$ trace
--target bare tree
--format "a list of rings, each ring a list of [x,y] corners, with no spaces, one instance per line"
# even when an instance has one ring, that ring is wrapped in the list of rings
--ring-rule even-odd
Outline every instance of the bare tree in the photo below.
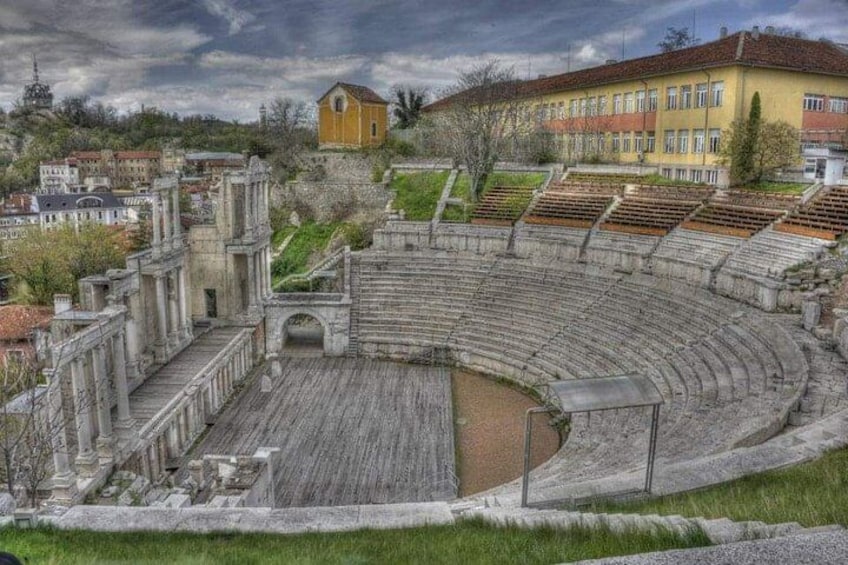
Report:
[[[657,44],[661,52],[666,53],[695,45],[701,41],[693,36],[690,32],[688,27],[679,28],[671,27],[667,27],[665,35],[662,41]]]
[[[280,180],[285,180],[297,171],[299,164],[299,158],[305,149],[314,144],[316,137],[315,127],[308,107],[304,102],[291,99],[278,97],[271,104],[268,110],[266,132],[274,149],[269,159]]]
[[[477,199],[499,156],[516,146],[535,127],[526,98],[522,100],[521,81],[516,79],[512,68],[503,68],[497,60],[492,60],[461,74],[457,82],[449,91],[449,97],[444,101],[445,109],[439,112],[436,121],[437,131],[444,136],[447,151],[456,164],[464,164],[471,179],[470,195],[473,201]]]

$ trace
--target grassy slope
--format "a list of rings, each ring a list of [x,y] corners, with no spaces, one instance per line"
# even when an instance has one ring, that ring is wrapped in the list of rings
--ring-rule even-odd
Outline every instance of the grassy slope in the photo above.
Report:
[[[801,194],[811,185],[800,183],[795,183],[773,182],[764,181],[756,184],[740,187],[744,190],[790,194]]]
[[[638,513],[678,514],[691,517],[702,516],[709,518],[726,517],[735,520],[758,520],[769,523],[796,521],[805,526],[836,524],[848,525],[848,449],[843,448],[829,453],[815,461],[792,467],[751,476],[696,492],[673,495],[643,502],[627,504],[601,504],[595,510]]]
[[[0,547],[34,563],[88,564],[93,563],[174,563],[185,564],[230,563],[240,565],[266,563],[322,563],[373,564],[424,563],[430,565],[445,563],[481,564],[498,563],[545,564],[684,547],[708,546],[708,541],[701,532],[694,532],[685,538],[669,533],[652,534],[638,533],[614,535],[607,531],[578,529],[565,532],[548,529],[529,530],[491,527],[480,522],[466,522],[453,526],[438,526],[386,531],[372,530],[332,534],[320,533],[287,536],[262,534],[103,533],[81,531],[29,530],[0,529]]]
[[[282,278],[291,274],[307,271],[309,257],[315,251],[324,249],[335,231],[341,225],[337,223],[320,224],[312,221],[307,221],[302,224],[282,254],[272,262],[272,272],[275,284]],[[274,239],[278,239],[276,233]],[[288,230],[281,230],[281,233]]]
[[[490,188],[494,186],[527,186],[538,187],[545,179],[546,173],[525,173],[501,172],[497,171],[488,176],[483,191],[483,195]],[[461,199],[470,204],[470,178],[467,173],[462,172],[457,178],[451,192],[452,197]],[[467,206],[464,214],[462,208],[458,206],[447,206],[442,217],[442,221],[467,222],[473,207]]]
[[[434,172],[395,173],[389,188],[395,191],[397,195],[394,201],[393,208],[406,210],[406,220],[417,221],[428,221],[433,218],[439,198],[449,175],[449,171]]]

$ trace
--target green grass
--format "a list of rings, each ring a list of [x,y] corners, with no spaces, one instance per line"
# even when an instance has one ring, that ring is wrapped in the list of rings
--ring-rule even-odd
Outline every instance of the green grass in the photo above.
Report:
[[[287,225],[284,227],[276,231],[272,234],[271,241],[273,248],[278,248],[290,234],[295,232],[297,230],[297,226],[291,225]]]
[[[616,504],[607,503],[597,505],[594,510],[603,511],[668,514],[678,514],[690,517],[703,516],[709,518],[727,517],[733,520],[757,520],[769,523],[777,523],[794,521],[808,527],[831,524],[848,525],[848,447],[827,453],[818,460],[784,469],[754,475],[703,490],[634,503]]]
[[[445,208],[442,215],[441,220],[447,222],[468,222],[470,217],[471,207],[469,206],[461,206],[452,204],[448,204]]]
[[[449,171],[434,172],[395,173],[389,188],[397,192],[393,205],[395,209],[401,209],[405,210],[407,220],[416,221],[428,221],[433,218],[439,198],[449,175]]]
[[[762,181],[762,182],[734,188],[741,188],[742,190],[777,193],[790,194],[801,194],[811,185],[802,183],[780,182],[776,182]]]
[[[473,211],[470,195],[470,176],[463,171],[458,176],[451,191],[451,197],[461,199],[468,204],[463,212],[462,206],[448,205],[443,213],[441,220],[452,222],[468,222]],[[542,184],[546,177],[546,173],[538,173],[530,172],[526,173],[504,172],[495,171],[488,176],[482,192],[481,197],[491,188],[495,186],[524,186],[536,188]],[[526,206],[526,202],[516,202],[516,206],[523,210]]]
[[[310,220],[304,223],[298,228],[294,236],[282,254],[275,259],[272,264],[272,274],[275,286],[283,278],[289,275],[306,271],[308,267],[309,258],[313,253],[324,249],[335,231],[341,224],[337,222],[324,224],[316,223]]]
[[[479,521],[468,521],[452,526],[435,526],[398,530],[368,530],[340,533],[314,533],[288,536],[263,534],[111,533],[42,529],[26,530],[8,529],[0,530],[0,547],[32,563],[73,564],[109,563],[230,564],[247,565],[265,563],[307,564],[322,563],[358,564],[451,563],[476,564],[505,563],[544,564],[687,547],[697,547],[710,544],[705,535],[698,530],[684,537],[669,532],[613,534],[607,530],[576,529],[564,531],[542,528],[530,530],[492,527]]]

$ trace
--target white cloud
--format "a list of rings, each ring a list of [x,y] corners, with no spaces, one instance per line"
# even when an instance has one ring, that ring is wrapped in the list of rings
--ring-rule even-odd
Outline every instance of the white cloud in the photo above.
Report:
[[[202,0],[203,5],[209,13],[226,21],[229,25],[229,35],[233,35],[237,34],[248,24],[256,20],[256,16],[246,10],[240,9],[235,6],[228,0]]]
[[[778,13],[759,13],[746,22],[746,28],[757,24],[762,28],[768,25],[779,27],[788,27],[804,31],[812,40],[823,36],[838,42],[848,42],[848,11],[845,0],[799,0],[785,11]]]

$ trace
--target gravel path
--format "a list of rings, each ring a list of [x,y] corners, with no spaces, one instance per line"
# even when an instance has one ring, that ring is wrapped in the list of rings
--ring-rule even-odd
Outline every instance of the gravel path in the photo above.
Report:
[[[473,372],[455,371],[452,376],[456,432],[456,440],[459,452],[458,471],[460,482],[459,496],[467,496],[513,480],[521,476],[523,463],[524,418],[526,410],[538,405],[533,399],[516,390]],[[544,423],[540,415],[534,421],[532,451],[532,463],[534,467],[549,459],[558,449],[560,440],[558,432]]]

